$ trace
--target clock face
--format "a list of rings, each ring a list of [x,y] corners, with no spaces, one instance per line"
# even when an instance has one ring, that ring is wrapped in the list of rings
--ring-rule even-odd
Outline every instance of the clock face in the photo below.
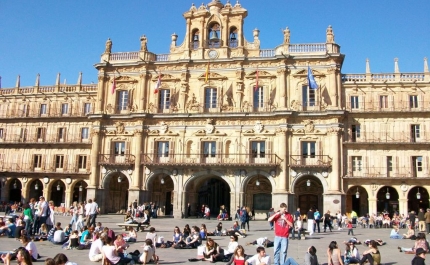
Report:
[[[217,57],[218,56],[218,52],[214,50],[210,50],[208,53],[210,59],[211,58],[212,59]]]

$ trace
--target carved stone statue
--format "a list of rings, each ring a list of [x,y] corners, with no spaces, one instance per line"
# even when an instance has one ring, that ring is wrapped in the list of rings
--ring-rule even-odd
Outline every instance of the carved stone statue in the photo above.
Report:
[[[106,42],[105,49],[105,53],[111,53],[112,46],[112,42],[110,38],[108,38],[108,40]]]
[[[196,99],[195,94],[193,94],[192,98],[188,101],[187,105],[187,109],[194,111],[198,111],[199,109],[200,104],[198,103]]]
[[[334,43],[334,34],[332,28],[332,27],[333,26],[329,25],[326,31],[326,43]]]
[[[284,36],[284,44],[289,44],[290,42],[290,31],[288,27],[287,26],[285,30],[283,30]]]
[[[140,38],[141,44],[140,50],[143,51],[147,51],[147,37],[144,35]]]

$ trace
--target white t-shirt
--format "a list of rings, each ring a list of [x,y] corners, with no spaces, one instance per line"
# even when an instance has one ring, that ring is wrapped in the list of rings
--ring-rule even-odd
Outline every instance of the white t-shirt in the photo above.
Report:
[[[91,247],[89,253],[89,258],[93,257],[93,256],[101,254],[101,252],[103,245],[103,241],[102,243],[101,239],[96,239],[91,245]]]
[[[114,264],[118,263],[120,261],[120,257],[116,255],[115,254],[115,246],[110,246],[106,245],[102,247],[102,250],[104,254],[109,261]]]
[[[46,216],[47,214],[47,209],[48,205],[46,201],[42,201],[44,202],[40,202],[39,205],[39,212],[40,216]]]
[[[238,245],[238,242],[236,241],[231,241],[231,243],[230,241],[226,250],[224,250],[224,254],[226,255],[227,254],[233,254],[235,250]]]
[[[267,238],[261,237],[257,239],[256,242],[258,246],[264,247],[264,244]]]
[[[146,258],[146,262],[144,260],[144,255],[142,254],[139,258],[140,262],[147,263],[149,263],[149,262],[152,258],[155,253],[155,250],[150,246],[145,245],[143,248],[143,251],[146,252],[147,252]]]
[[[247,260],[248,264],[257,265],[264,262],[267,265],[271,265],[270,256],[266,255],[265,257],[261,257],[260,259],[260,255],[257,253],[252,257]]]
[[[91,214],[91,209],[92,203],[87,203],[85,206],[85,215],[87,216]]]
[[[26,249],[30,252],[33,253],[31,254],[33,258],[37,260],[38,256],[38,253],[35,243],[31,241],[31,242],[28,243],[25,248]]]

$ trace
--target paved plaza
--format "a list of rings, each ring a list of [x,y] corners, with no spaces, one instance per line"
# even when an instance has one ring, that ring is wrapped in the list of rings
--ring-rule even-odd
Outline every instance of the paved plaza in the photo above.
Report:
[[[398,252],[397,246],[412,247],[415,242],[410,240],[395,240],[389,238],[390,229],[377,229],[357,228],[353,230],[355,235],[361,241],[380,238],[387,242],[387,244],[379,248],[382,256],[382,264],[400,264],[405,265],[411,262],[413,255]],[[320,264],[327,264],[327,256],[326,251],[329,244],[332,240],[338,241],[343,254],[344,246],[341,242],[346,241],[351,237],[347,235],[347,230],[335,230],[331,233],[317,233],[305,240],[289,240],[288,256],[292,256],[297,260],[299,264],[303,264],[304,255],[308,247],[312,245],[316,247]],[[151,220],[151,225],[155,227],[159,236],[164,236],[165,240],[171,240],[172,236],[173,227],[178,226],[182,229],[186,224],[199,226],[205,222],[209,231],[213,231],[218,223],[217,219],[205,220],[192,218],[187,219],[159,218]],[[38,250],[43,260],[56,254],[62,252],[66,254],[70,260],[80,265],[87,264],[97,264],[88,260],[88,250],[63,250],[58,246],[46,241],[44,242],[36,242]],[[247,242],[254,240],[259,237],[267,237],[272,241],[275,234],[271,231],[267,221],[250,221],[250,231],[247,232],[247,238],[239,238],[239,244],[244,245],[246,255],[255,254],[256,246],[246,246]],[[196,257],[197,249],[167,249],[159,248],[155,251],[160,257],[160,264],[180,264],[189,263],[188,259]],[[103,225],[113,229],[116,233],[122,231],[115,224],[123,221],[123,215],[112,215],[102,215],[97,218]],[[3,251],[15,249],[20,246],[18,240],[0,237],[0,250]],[[147,231],[138,233],[138,242],[131,244],[130,250],[141,249],[141,247]],[[221,247],[227,247],[229,241],[229,237],[212,237],[219,243]],[[56,216],[56,221],[61,221],[63,228],[70,220],[70,216]],[[231,221],[223,221],[223,228],[230,228],[233,222]],[[367,249],[367,245],[357,245],[360,253]],[[273,258],[273,248],[269,248],[267,254]],[[209,262],[194,262],[194,264],[208,264]],[[406,233],[406,229],[401,229],[400,234]],[[217,263],[224,264],[222,261]]]

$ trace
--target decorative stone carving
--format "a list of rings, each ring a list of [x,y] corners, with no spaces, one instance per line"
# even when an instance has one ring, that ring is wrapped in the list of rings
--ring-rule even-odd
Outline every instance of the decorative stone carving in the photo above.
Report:
[[[291,110],[298,111],[301,105],[298,101],[294,100],[292,100],[290,106]]]
[[[207,119],[206,121],[207,123],[205,127],[205,132],[208,134],[212,134],[214,132],[215,128],[215,126],[213,124],[213,119]]]
[[[289,44],[290,42],[290,31],[288,27],[287,26],[285,30],[283,30],[284,36],[284,44]]]
[[[105,49],[105,53],[111,53],[112,46],[112,42],[110,38],[108,38],[108,40],[106,42]]]
[[[305,120],[304,123],[304,130],[306,133],[310,133],[314,132],[315,126],[312,120]]]
[[[142,37],[141,35],[140,42],[141,40],[141,45],[140,50],[143,51],[147,51],[147,38],[144,34]]]
[[[166,133],[168,130],[168,126],[163,120],[160,125],[160,130],[162,133]]]
[[[111,114],[113,113],[114,109],[112,105],[113,104],[108,104],[106,107],[106,113]]]
[[[188,101],[186,108],[187,109],[191,111],[198,111],[200,106],[200,104],[197,100],[194,93],[193,94],[192,98]]]
[[[332,28],[332,27],[333,26],[329,25],[326,31],[326,43],[332,43],[336,42],[334,40],[334,34]]]
[[[115,125],[116,129],[116,133],[119,134],[123,134],[125,130],[125,127],[123,122],[116,122]]]
[[[261,121],[257,121],[255,125],[254,126],[254,131],[257,133],[261,133],[264,129],[264,125],[262,125]]]

